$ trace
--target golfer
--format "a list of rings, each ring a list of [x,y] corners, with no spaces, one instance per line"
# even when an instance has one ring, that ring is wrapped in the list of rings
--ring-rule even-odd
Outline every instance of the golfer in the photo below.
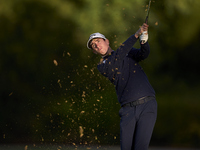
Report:
[[[147,58],[150,52],[150,48],[148,42],[148,25],[144,23],[138,30],[138,31],[127,39],[116,51],[112,50],[109,45],[109,41],[103,34],[97,33],[91,34],[87,43],[87,47],[93,51],[93,52],[102,56],[103,60],[99,63],[97,67],[100,73],[107,78],[114,84],[119,102],[121,106],[119,113],[121,119],[120,122],[120,136],[121,150],[147,150],[149,146],[150,141],[157,116],[157,104],[155,96],[155,92],[148,80],[147,76],[142,68],[139,64],[139,62]],[[133,47],[139,38],[140,45],[140,50]]]

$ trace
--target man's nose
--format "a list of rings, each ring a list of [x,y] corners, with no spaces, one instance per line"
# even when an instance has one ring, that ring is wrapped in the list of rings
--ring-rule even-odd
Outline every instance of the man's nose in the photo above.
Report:
[[[96,43],[96,47],[99,47],[99,43]]]

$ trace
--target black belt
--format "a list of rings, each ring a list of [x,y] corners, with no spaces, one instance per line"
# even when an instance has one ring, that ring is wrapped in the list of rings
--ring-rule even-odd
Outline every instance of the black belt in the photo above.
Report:
[[[132,106],[131,107],[139,105],[147,102],[156,98],[152,96],[146,96],[144,97],[143,97],[135,101],[133,101],[129,103],[122,105],[122,107],[128,106]]]

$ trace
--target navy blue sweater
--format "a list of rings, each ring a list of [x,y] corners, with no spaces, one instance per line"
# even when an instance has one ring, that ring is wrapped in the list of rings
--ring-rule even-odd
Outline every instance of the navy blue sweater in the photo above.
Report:
[[[137,41],[137,37],[136,39],[134,35],[132,35],[115,51],[114,51],[109,55],[103,58],[103,61],[100,62],[97,67],[100,73],[104,76],[108,78],[115,86],[116,91],[118,98],[119,104],[123,105],[129,102],[134,101],[142,97],[147,96],[155,96],[155,92],[151,85],[150,84],[147,77],[142,68],[139,64],[140,61],[143,60],[148,57],[150,50],[148,42],[144,43],[146,44],[141,44],[141,45],[140,49],[133,48],[133,46]]]

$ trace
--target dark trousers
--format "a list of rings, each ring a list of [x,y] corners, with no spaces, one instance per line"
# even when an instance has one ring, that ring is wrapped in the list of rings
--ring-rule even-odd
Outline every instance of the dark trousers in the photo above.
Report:
[[[121,108],[119,112],[120,118],[121,116],[120,125],[120,136],[121,150],[146,150],[148,149],[153,130],[156,121],[157,115],[157,104],[156,100],[151,100],[143,104],[135,106],[126,106]]]

